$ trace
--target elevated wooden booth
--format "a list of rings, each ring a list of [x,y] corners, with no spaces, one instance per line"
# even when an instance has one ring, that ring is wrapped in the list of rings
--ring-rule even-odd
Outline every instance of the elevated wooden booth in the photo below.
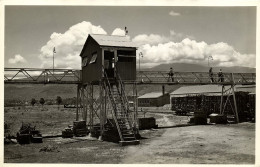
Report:
[[[106,70],[106,73],[109,78],[113,78],[116,77],[116,70],[120,76],[122,81],[132,81],[136,80],[136,48],[134,44],[125,36],[96,35],[89,35],[87,39],[80,55],[82,58],[82,81],[84,85],[91,83],[96,83],[102,80],[105,76],[104,70]]]
[[[77,106],[84,106],[81,108],[77,108],[77,114],[76,119],[79,120],[80,113],[82,116],[82,120],[86,120],[87,126],[89,128],[93,135],[101,137],[107,140],[114,139],[122,145],[135,144],[139,144],[139,140],[137,140],[137,111],[136,98],[134,101],[135,103],[133,107],[130,107],[125,90],[125,81],[131,81],[133,84],[133,95],[136,94],[136,84],[134,84],[136,79],[136,47],[127,36],[94,35],[89,35],[85,43],[80,55],[82,59],[82,84],[78,85],[78,91],[77,96],[78,102]]]

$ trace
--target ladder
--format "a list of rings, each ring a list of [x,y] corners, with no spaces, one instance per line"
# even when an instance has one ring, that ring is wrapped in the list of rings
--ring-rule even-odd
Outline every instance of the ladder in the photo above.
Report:
[[[118,133],[120,138],[119,142],[121,146],[128,145],[136,145],[140,143],[140,141],[136,139],[135,130],[134,132],[133,123],[134,122],[131,117],[131,114],[129,114],[129,106],[127,98],[125,94],[124,86],[120,78],[119,74],[116,72],[116,77],[112,78],[108,78],[106,72],[104,72],[104,86],[109,98],[112,108],[112,114]]]

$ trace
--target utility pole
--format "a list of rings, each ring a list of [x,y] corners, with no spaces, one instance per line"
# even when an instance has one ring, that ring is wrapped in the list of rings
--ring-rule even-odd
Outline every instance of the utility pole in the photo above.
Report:
[[[54,54],[56,53],[55,48],[54,46],[53,51],[53,75],[54,73]]]
[[[210,57],[212,61],[213,59],[214,58],[210,55],[209,57],[208,55],[208,68],[209,66],[209,59]]]
[[[143,55],[141,51],[139,54],[139,72],[140,70],[140,62],[142,56],[143,58]]]

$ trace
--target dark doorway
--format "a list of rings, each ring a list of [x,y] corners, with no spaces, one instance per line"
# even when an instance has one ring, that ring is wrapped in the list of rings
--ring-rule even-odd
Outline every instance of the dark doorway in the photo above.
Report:
[[[114,76],[115,61],[114,60],[114,52],[112,51],[113,52],[109,51],[104,51],[104,63],[105,71],[108,77],[109,78],[113,78]]]

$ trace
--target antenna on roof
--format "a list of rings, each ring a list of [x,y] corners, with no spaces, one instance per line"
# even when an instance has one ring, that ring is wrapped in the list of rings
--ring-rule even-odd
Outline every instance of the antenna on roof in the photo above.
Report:
[[[128,31],[126,26],[125,28],[125,36],[129,35],[128,34]]]

